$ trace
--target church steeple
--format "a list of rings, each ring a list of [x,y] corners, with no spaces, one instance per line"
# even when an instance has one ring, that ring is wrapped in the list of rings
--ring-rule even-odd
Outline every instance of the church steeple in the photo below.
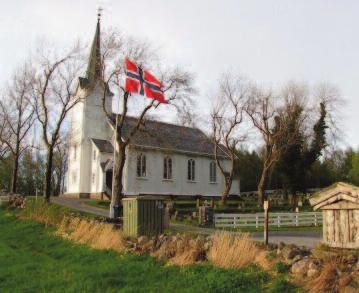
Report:
[[[87,80],[90,85],[93,85],[94,81],[101,80],[102,76],[101,52],[100,27],[101,9],[99,9],[96,30],[91,49],[86,75]]]

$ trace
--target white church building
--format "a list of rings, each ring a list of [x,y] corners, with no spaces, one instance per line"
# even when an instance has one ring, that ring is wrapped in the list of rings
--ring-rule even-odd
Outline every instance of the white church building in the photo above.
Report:
[[[125,196],[138,195],[202,196],[220,196],[224,186],[224,179],[214,161],[213,144],[203,132],[196,128],[187,127],[146,119],[144,124],[131,141],[127,149],[127,157],[124,170],[123,183]],[[98,21],[95,35],[91,50],[87,72],[85,78],[79,78],[78,95],[83,99],[73,108],[71,121],[67,181],[67,190],[64,196],[90,198],[102,198],[111,196],[114,140],[114,124],[107,119],[102,107],[103,84],[101,80],[100,25]],[[137,120],[133,117],[127,117],[122,134],[125,136]],[[235,180],[232,185],[231,194],[239,194],[239,181]],[[226,154],[222,151],[221,155],[224,165],[228,167],[230,163]],[[111,105],[111,95],[107,98],[108,106]]]

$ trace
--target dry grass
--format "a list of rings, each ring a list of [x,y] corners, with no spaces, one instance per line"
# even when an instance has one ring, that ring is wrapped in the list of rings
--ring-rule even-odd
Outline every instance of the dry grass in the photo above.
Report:
[[[255,262],[257,256],[260,250],[256,245],[250,238],[248,234],[234,235],[230,233],[226,232],[219,232],[214,234],[212,247],[210,249],[208,255],[208,259],[214,264],[220,267],[225,268],[232,268],[236,269],[241,268]]]
[[[204,244],[205,244],[204,240],[202,238],[198,238],[196,239],[192,239],[185,241],[181,242],[183,243],[179,245],[177,245],[177,248],[176,253],[174,257],[169,260],[173,264],[180,265],[184,265],[196,263],[202,261],[206,260],[206,252],[204,248]]]
[[[340,272],[336,263],[332,261],[333,262],[328,262],[324,264],[323,268],[320,275],[311,282],[309,284],[308,289],[312,292],[339,292],[343,288],[351,284],[353,280],[351,276],[347,273],[342,273]]]
[[[114,225],[107,223],[103,223],[93,220],[76,217],[65,216],[61,224],[58,229],[57,234],[63,237],[71,240],[78,243],[87,244],[93,248],[100,249],[110,249],[114,250],[118,252],[124,252],[127,250],[125,238],[123,232],[120,230],[115,228]]]

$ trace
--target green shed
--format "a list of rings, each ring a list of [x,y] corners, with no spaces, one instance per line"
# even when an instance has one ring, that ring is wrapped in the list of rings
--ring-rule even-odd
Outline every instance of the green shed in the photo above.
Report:
[[[158,235],[164,232],[164,216],[165,210],[164,205],[164,201],[162,198],[150,196],[140,196],[132,198],[127,198],[123,199],[123,227],[124,233],[128,236],[132,236],[136,237],[141,235],[150,236]]]

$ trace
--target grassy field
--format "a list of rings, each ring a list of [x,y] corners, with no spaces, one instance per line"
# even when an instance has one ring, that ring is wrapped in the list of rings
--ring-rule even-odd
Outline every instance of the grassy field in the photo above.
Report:
[[[87,200],[89,201],[85,201],[84,203],[90,206],[91,206],[104,209],[108,210],[110,205],[110,201],[108,200]]]
[[[209,264],[193,265],[181,267],[164,264],[147,255],[121,255],[112,251],[90,249],[86,246],[75,244],[54,235],[54,230],[36,222],[16,219],[13,212],[0,210],[0,292],[294,292],[294,288],[286,281],[284,275],[265,272],[254,266],[239,270],[228,270],[216,268]]]

